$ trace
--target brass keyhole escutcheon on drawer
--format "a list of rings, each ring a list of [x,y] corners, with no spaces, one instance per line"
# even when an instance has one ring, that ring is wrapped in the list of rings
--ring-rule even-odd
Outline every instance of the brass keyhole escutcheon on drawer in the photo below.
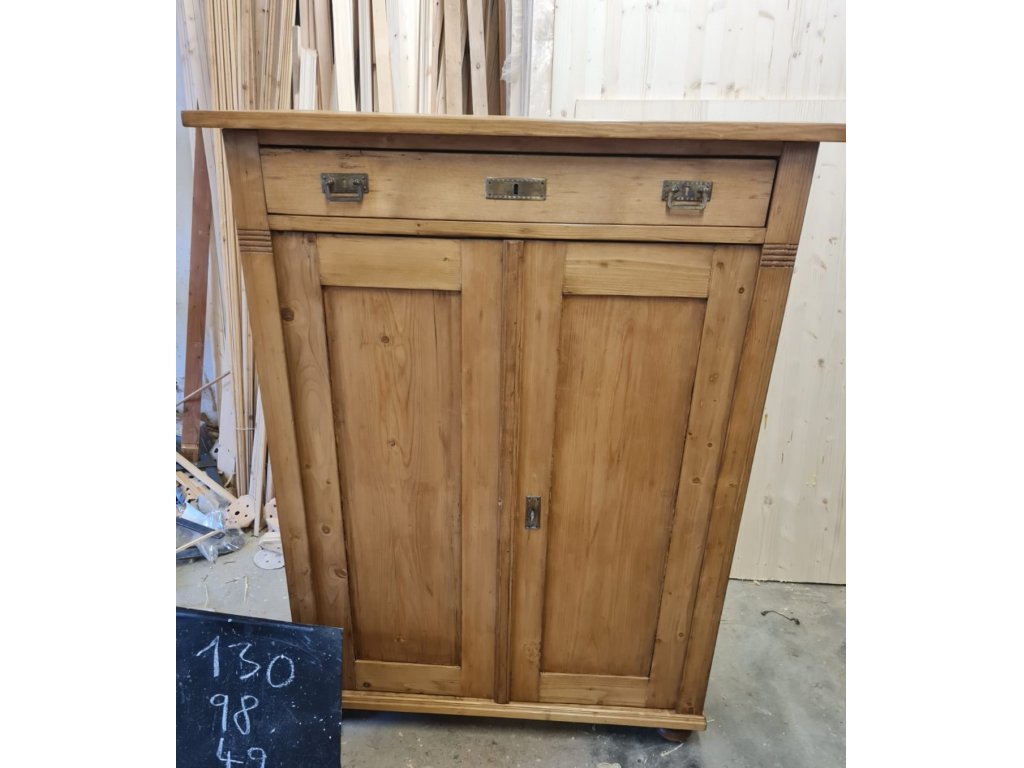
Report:
[[[661,200],[665,201],[667,209],[673,211],[703,211],[706,207],[711,198],[713,182],[709,181],[681,180],[663,180]]]
[[[485,183],[485,198],[492,200],[546,200],[546,179],[542,178],[510,177],[487,177]]]

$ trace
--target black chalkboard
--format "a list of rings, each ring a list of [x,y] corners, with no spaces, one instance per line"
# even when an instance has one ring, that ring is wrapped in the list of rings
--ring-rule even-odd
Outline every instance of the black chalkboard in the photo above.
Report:
[[[342,633],[340,629],[267,620],[177,608],[177,767],[182,768],[339,768],[341,759],[341,679]]]

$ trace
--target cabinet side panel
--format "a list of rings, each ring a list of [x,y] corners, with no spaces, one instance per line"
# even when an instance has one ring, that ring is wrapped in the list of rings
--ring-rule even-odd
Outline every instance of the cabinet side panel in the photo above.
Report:
[[[565,298],[563,303],[545,599],[542,670],[553,672],[646,677],[650,669],[666,555],[706,302],[696,299],[585,296]]]
[[[353,611],[358,657],[365,660],[459,665],[460,613],[461,364],[460,295],[448,292],[349,288],[325,289],[332,386],[344,486],[343,490],[353,588]]]

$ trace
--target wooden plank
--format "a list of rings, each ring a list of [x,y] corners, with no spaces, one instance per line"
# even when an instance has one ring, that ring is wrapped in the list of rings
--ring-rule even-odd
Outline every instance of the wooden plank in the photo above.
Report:
[[[324,110],[330,109],[334,90],[333,76],[334,66],[334,57],[332,45],[331,6],[331,0],[313,0],[313,40],[317,54],[318,74],[317,102],[319,109]]]
[[[501,243],[496,241],[463,241],[461,262],[462,274],[462,379],[462,524],[462,695],[486,698],[493,697],[495,682],[495,621],[497,606],[498,573],[495,566],[498,558],[498,494],[499,446],[501,318]]]
[[[487,0],[485,7],[485,48],[486,54],[485,63],[488,101],[487,99],[488,113],[494,115],[505,114],[505,99],[504,90],[505,82],[501,77],[501,72],[504,61],[504,0]]]
[[[469,61],[472,99],[472,115],[488,115],[488,92],[484,21],[484,0],[466,0],[467,15],[466,20],[468,33],[470,57]]]
[[[522,385],[524,374],[522,370],[522,348],[526,292],[523,284],[524,242],[505,240],[502,247],[502,259],[501,382],[501,411],[499,445],[499,529],[497,614],[496,621],[495,700],[502,704],[510,701],[510,659],[512,578],[512,545],[517,517],[517,459],[519,452]]]
[[[181,466],[210,490],[224,499],[229,502],[233,502],[237,500],[236,496],[214,480],[206,473],[179,453],[176,453],[176,463]]]
[[[336,432],[341,465],[356,647],[359,659],[447,665],[459,664],[461,583],[460,508],[461,466],[461,342],[459,294],[421,290],[330,288],[325,290]]]
[[[541,526],[547,529],[547,566],[543,574],[543,672],[646,677],[650,670],[681,460],[705,313],[705,301],[690,299],[655,299],[615,296],[566,297],[562,303],[557,381],[551,489],[547,512]]]
[[[640,243],[618,244],[594,243],[568,243],[563,290],[564,294],[640,296],[690,297],[703,298],[707,296],[711,270],[712,247],[676,247]]]
[[[527,32],[529,49],[524,61],[528,66],[528,71],[523,71],[521,75],[524,79],[527,89],[528,100],[525,114],[538,118],[546,118],[551,116],[551,90],[553,75],[553,67],[555,28],[555,0],[531,0],[530,27]]]
[[[463,220],[544,222],[580,224],[637,224],[671,226],[764,226],[776,166],[773,159],[663,158],[510,155],[360,150],[301,150],[266,148],[261,152],[269,212],[277,214],[448,219],[455,210]],[[714,184],[713,197],[702,212],[669,211],[661,197],[663,179],[711,179]],[[547,198],[540,200],[487,200],[483,191],[487,177],[529,177],[546,179]],[[370,190],[359,203],[328,201],[321,188],[322,172],[368,173]]]
[[[389,31],[385,0],[372,0],[372,24],[374,59],[376,74],[376,95],[379,112],[394,112],[394,93],[390,54]]]
[[[550,703],[558,703],[644,707],[648,681],[648,677],[587,674],[575,674],[543,672],[540,679],[540,701]]]
[[[758,248],[746,246],[721,246],[714,251],[712,274],[689,419],[675,505],[675,513],[658,622],[656,647],[650,672],[651,684],[647,706],[669,707],[674,704],[691,629],[691,621],[719,464],[726,433],[745,329],[758,268]]]
[[[335,99],[339,110],[352,112],[356,111],[356,63],[354,58],[355,48],[354,30],[353,26],[354,18],[353,0],[332,0],[333,41],[335,60]]]
[[[645,709],[629,707],[570,705],[565,704],[512,702],[503,704],[481,699],[408,694],[395,694],[345,690],[344,694],[345,708],[356,710],[389,711],[566,722],[608,724],[653,728],[659,727],[690,730],[706,730],[707,720],[701,715],[686,715],[663,709]]]
[[[231,184],[234,216],[238,226],[241,258],[260,383],[267,399],[265,407],[270,455],[274,466],[282,544],[286,562],[286,577],[293,620],[305,623],[316,623],[318,618],[316,595],[314,591],[304,503],[282,329],[276,277],[270,235],[267,224],[259,151],[254,133],[230,131],[223,135]]]
[[[338,461],[336,449],[324,310],[320,284],[320,266],[315,235],[275,234],[273,239],[282,331],[288,370],[297,448],[309,535],[310,557],[317,598],[317,611],[320,624],[345,628],[348,641],[344,644],[345,675],[354,674],[350,590],[342,513]]]
[[[375,691],[428,694],[446,696],[455,696],[461,694],[462,684],[462,669],[457,666],[448,666],[359,660],[355,662],[355,670],[354,677],[348,679],[355,680],[355,688],[361,691]],[[347,692],[344,696],[347,705]]]
[[[520,318],[522,338],[517,369],[520,408],[518,428],[518,454],[514,457],[503,456],[503,461],[515,461],[516,493],[506,500],[512,512],[514,565],[511,609],[511,699],[522,701],[536,701],[538,697],[544,608],[546,554],[548,526],[543,517],[545,507],[550,505],[552,451],[555,417],[555,392],[558,364],[557,356],[562,306],[561,286],[564,270],[565,244],[551,242],[531,242],[523,250],[521,290],[526,294],[515,303],[523,308]],[[527,529],[522,525],[526,496],[541,496],[542,520],[540,529]]]
[[[321,269],[320,280],[323,285],[334,286],[421,289],[459,291],[462,285],[461,244],[459,240],[388,237],[364,237],[323,235],[319,239]]]
[[[359,57],[359,112],[373,112],[372,33],[372,25],[370,0],[357,0],[357,13]]]
[[[176,473],[176,480],[177,484],[190,491],[198,498],[211,491],[209,489],[196,481],[183,471],[178,470]]]
[[[464,0],[444,0],[444,35],[446,110],[448,114],[460,115],[464,114],[462,77],[464,54],[463,40],[465,32],[465,21],[462,13]]]
[[[759,244],[763,242],[765,230],[761,228],[727,227],[698,227],[611,225],[585,225],[518,222],[505,223],[481,221],[477,222],[419,219],[398,219],[281,215],[269,215],[270,227],[275,231],[400,235],[410,235],[426,237],[470,237],[557,240],[636,241],[663,242]]]
[[[202,386],[205,342],[212,216],[212,198],[202,130],[196,128],[194,159],[188,301],[185,347],[185,365],[183,391],[189,394]],[[181,452],[192,461],[198,460],[200,419],[202,397],[196,397],[184,402],[182,414]]]
[[[194,127],[343,132],[352,133],[369,132],[411,134],[518,136],[639,139],[816,142],[844,142],[846,138],[845,124],[816,123],[714,122],[677,123],[667,122],[628,122],[553,120],[507,117],[499,118],[458,115],[436,116],[404,116],[377,114],[342,115],[334,113],[306,113],[271,111],[240,112],[196,110],[182,112],[182,125]]]

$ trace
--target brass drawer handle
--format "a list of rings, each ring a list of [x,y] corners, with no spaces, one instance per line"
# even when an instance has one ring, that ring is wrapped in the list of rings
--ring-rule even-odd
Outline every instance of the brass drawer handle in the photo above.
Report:
[[[326,199],[330,202],[361,202],[365,193],[369,191],[368,174],[362,173],[321,173],[321,187]]]
[[[675,180],[664,180],[662,188],[661,199],[666,202],[666,209],[671,210],[694,211],[703,211],[706,207],[711,198],[713,182],[709,181]]]

